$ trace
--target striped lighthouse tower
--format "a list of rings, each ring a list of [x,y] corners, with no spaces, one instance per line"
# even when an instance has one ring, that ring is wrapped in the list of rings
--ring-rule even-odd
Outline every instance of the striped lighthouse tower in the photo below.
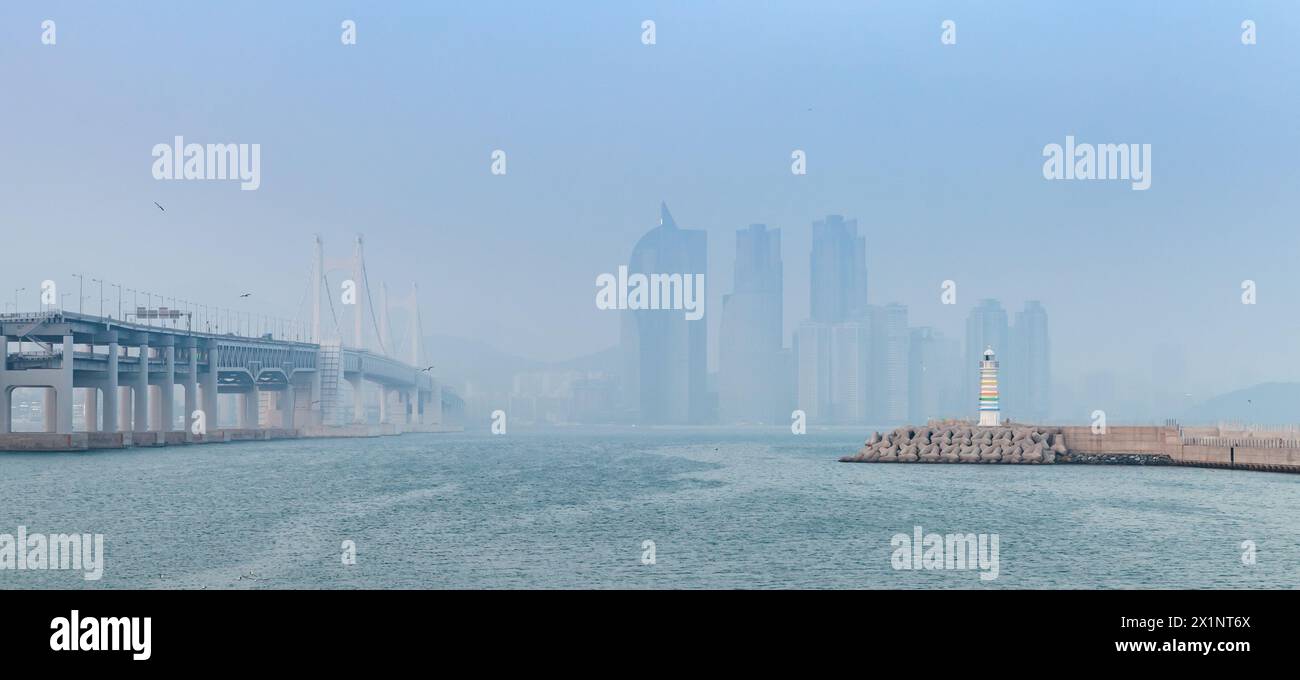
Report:
[[[999,364],[990,345],[984,352],[980,367],[979,421],[978,425],[995,427],[999,425],[998,370]]]

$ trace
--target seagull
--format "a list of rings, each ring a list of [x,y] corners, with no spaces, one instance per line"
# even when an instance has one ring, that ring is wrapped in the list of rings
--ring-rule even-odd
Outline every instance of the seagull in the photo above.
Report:
[[[161,211],[165,212],[165,209],[159,204],[155,201],[154,203],[160,210]]]
[[[238,297],[242,298],[246,298],[251,296],[251,293],[247,292],[243,293]]]
[[[428,372],[434,368],[436,366],[431,365],[423,369],[421,369],[421,372]]]

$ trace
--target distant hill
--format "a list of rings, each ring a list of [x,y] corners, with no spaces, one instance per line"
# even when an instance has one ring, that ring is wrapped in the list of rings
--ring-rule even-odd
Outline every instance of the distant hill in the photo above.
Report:
[[[433,335],[425,338],[425,350],[435,367],[434,371],[441,381],[459,388],[471,380],[479,390],[491,392],[508,392],[512,388],[514,376],[521,372],[545,370],[567,370],[617,372],[619,355],[617,346],[591,354],[560,362],[549,363],[519,357],[502,351],[484,342],[451,336]]]
[[[1274,425],[1300,423],[1300,383],[1269,382],[1260,384],[1214,397],[1184,412],[1179,419],[1184,424],[1211,424],[1221,421]]]

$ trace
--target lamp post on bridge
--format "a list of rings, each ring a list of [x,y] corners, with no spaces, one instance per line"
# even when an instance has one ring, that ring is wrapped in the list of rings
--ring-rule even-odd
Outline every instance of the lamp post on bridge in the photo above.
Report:
[[[118,312],[117,316],[120,321],[122,318],[122,288],[120,284],[110,284],[118,288]]]
[[[103,318],[103,304],[104,300],[103,291],[103,280],[92,278],[92,282],[98,283],[99,287],[99,314],[100,318]]]
[[[70,275],[78,279],[79,283],[79,298],[78,313],[80,314],[84,312],[84,275],[75,273]]]

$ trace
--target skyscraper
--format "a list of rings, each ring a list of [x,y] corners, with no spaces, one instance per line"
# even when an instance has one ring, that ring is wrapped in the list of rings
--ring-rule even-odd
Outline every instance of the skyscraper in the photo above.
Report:
[[[682,424],[704,422],[709,412],[707,389],[707,318],[687,321],[681,309],[637,309],[622,311],[621,342],[623,357],[623,387],[626,407],[635,413],[639,422],[650,424]],[[678,228],[666,205],[661,203],[660,224],[645,234],[634,247],[628,266],[629,273],[656,274],[705,275],[707,268],[707,232],[700,230],[685,230]]]
[[[873,391],[876,379],[872,362],[875,345],[873,323],[867,303],[867,286],[865,238],[858,235],[856,220],[846,220],[838,214],[813,222],[812,249],[810,255],[810,288],[811,318],[796,329],[795,342],[798,394],[797,407],[805,410],[811,420],[843,424],[866,424],[873,416],[876,397]]]
[[[867,322],[842,322],[830,326],[830,370],[831,421],[840,424],[867,424],[871,416],[872,378],[871,366],[872,346],[871,325]]]
[[[873,393],[873,418],[880,423],[904,422],[908,417],[909,397],[909,379],[908,375],[910,342],[910,333],[908,325],[908,310],[906,306],[894,303],[880,307],[871,307],[871,327],[872,331],[871,354]]]
[[[831,377],[832,373],[831,324],[806,321],[795,330],[793,342],[797,375],[796,408],[804,411],[811,422],[828,423],[834,420],[832,400]]]
[[[826,219],[813,222],[813,240],[810,258],[811,283],[810,288],[811,319],[816,322],[832,323],[861,320],[866,313],[867,297],[866,252],[865,238],[857,234],[857,220],[846,220],[840,215],[829,215]]]
[[[997,299],[983,299],[969,314],[966,325],[965,359],[965,404],[975,404],[979,396],[979,384],[978,375],[974,369],[982,359],[984,350],[990,346],[1001,349],[1007,347],[1009,337],[1008,316]],[[1002,407],[1014,405],[1015,395],[1003,394]],[[1010,374],[1014,369],[1004,372]],[[1010,358],[1007,363],[1014,363]]]
[[[783,344],[782,288],[783,284],[780,231],[767,229],[766,225],[756,224],[736,233],[736,259],[733,292],[724,297],[719,350],[720,405],[723,422],[770,423],[788,418],[788,411],[781,414],[788,400],[782,394],[784,364],[781,355]]]
[[[929,327],[911,328],[908,372],[909,422],[921,424],[932,418],[958,417],[969,413],[969,403],[962,403],[962,377],[966,371],[961,359],[961,348],[958,340],[946,336],[936,329]]]
[[[1012,379],[1011,385],[1014,397],[1011,414],[1015,419],[1039,422],[1045,422],[1050,412],[1051,382],[1050,371],[1050,348],[1047,313],[1039,301],[1027,301],[1022,311],[1017,313],[1012,335],[1014,340],[1012,346],[1014,354],[1009,358],[1015,362],[1007,377]]]

